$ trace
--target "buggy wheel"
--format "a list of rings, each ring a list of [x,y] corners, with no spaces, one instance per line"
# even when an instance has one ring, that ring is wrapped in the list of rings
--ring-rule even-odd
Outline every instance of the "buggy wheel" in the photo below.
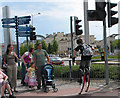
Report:
[[[52,84],[52,88],[56,89],[55,88],[55,84]]]
[[[58,88],[54,88],[53,91],[56,92],[58,91]]]
[[[44,87],[44,92],[48,93],[49,92],[49,88],[47,86],[45,89]]]
[[[82,83],[80,85],[80,91],[79,95],[81,95],[82,91],[83,91],[85,83],[85,72],[82,77]]]
[[[87,76],[88,80],[86,83],[87,85],[87,87],[85,91],[86,93],[88,91],[90,84],[90,71]]]

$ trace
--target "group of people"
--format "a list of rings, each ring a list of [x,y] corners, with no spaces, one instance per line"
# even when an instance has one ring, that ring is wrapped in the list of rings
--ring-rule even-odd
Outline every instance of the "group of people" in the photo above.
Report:
[[[33,48],[32,48],[28,51],[23,54],[22,57],[22,68],[21,77],[22,75],[21,80],[21,84],[26,85],[26,83],[29,87],[34,88],[34,86],[37,86],[37,89],[39,89],[44,86],[44,83],[42,75],[43,68],[45,63],[45,59],[47,58],[48,62],[47,61],[48,65],[50,61],[47,51],[46,53],[46,50],[42,49],[42,45],[43,44],[39,43],[37,45],[37,50],[36,50]],[[3,95],[4,95],[3,91],[5,87],[6,84],[7,86],[7,88],[10,94],[11,97],[11,92],[9,88],[8,82],[7,81],[6,83],[7,77],[9,81],[14,89],[14,92],[19,92],[16,90],[17,82],[17,68],[16,64],[15,59],[16,58],[18,62],[19,59],[15,53],[14,51],[13,53],[13,47],[12,45],[8,45],[7,50],[3,58],[4,58],[3,61],[4,65],[7,67],[7,72],[8,78],[1,70],[0,73],[0,83],[3,84],[2,87],[2,97],[4,98]],[[81,39],[77,40],[77,42],[78,46],[74,49],[73,57],[72,58],[74,63],[75,61],[75,57],[76,53],[80,50],[82,55],[81,57],[80,68],[80,72],[84,72],[83,71],[85,67],[88,68],[88,72],[90,69],[90,64],[92,55],[88,55],[84,53],[84,48],[85,48],[83,44],[83,40]],[[79,81],[80,83],[82,82],[81,77]],[[4,76],[4,80],[2,79]]]
[[[22,56],[22,62],[23,60],[22,65],[22,73],[21,77],[22,76],[21,80],[21,84],[25,85],[27,84],[30,88],[34,88],[32,87],[37,86],[37,89],[39,89],[44,86],[44,83],[42,75],[43,68],[45,64],[45,60],[47,57],[48,63],[47,61],[48,65],[50,60],[48,54],[46,51],[47,50],[42,49],[42,45],[43,44],[39,43],[37,45],[37,50],[34,50],[34,48],[31,48],[29,52],[25,52]],[[42,84],[41,82],[42,80]]]
[[[29,87],[34,88],[32,87],[37,86],[37,89],[41,89],[40,88],[43,86],[44,86],[44,82],[42,78],[42,73],[43,67],[45,63],[45,59],[47,58],[48,59],[48,63],[49,63],[49,59],[50,60],[47,52],[45,51],[47,50],[42,49],[42,45],[43,44],[39,43],[37,45],[37,50],[36,50],[33,48],[32,48],[28,51],[23,54],[22,57],[22,67],[21,82],[23,85],[28,84]],[[10,83],[11,83],[11,86],[14,90],[14,92],[18,92],[17,88],[16,90],[17,84],[17,69],[16,60],[18,61],[19,59],[16,54],[17,53],[13,52],[13,45],[9,44],[7,47],[6,53],[4,54],[3,59],[3,63],[6,68],[7,72],[6,75],[2,69],[0,71],[0,81],[1,79],[0,84],[2,85],[1,90],[2,94],[2,98],[4,98],[4,90],[6,89],[2,89],[6,87],[6,83],[7,83],[7,86]],[[9,92],[11,98],[12,93],[11,95],[10,87],[8,86],[7,87],[7,88],[9,87],[8,93]],[[8,82],[3,82],[7,80],[8,77],[9,82]],[[41,80],[42,81],[42,85],[41,87]],[[3,85],[4,83],[5,85]]]

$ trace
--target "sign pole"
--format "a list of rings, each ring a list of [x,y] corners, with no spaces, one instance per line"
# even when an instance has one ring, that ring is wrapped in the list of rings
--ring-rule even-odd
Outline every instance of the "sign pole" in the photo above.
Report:
[[[28,40],[28,36],[26,37],[27,43],[27,51],[29,51],[29,45]],[[28,27],[26,24],[26,28]],[[27,33],[27,29],[26,30]]]
[[[19,54],[19,46],[18,33],[18,23],[17,16],[15,16],[15,23],[16,35],[17,47],[17,54],[19,59],[20,59]],[[18,65],[20,68],[20,62],[18,60]]]

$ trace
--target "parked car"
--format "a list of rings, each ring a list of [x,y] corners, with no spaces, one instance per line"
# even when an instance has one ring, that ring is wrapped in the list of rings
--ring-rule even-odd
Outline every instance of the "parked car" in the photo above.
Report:
[[[64,63],[62,59],[59,57],[50,57],[50,62],[51,64],[60,65]]]

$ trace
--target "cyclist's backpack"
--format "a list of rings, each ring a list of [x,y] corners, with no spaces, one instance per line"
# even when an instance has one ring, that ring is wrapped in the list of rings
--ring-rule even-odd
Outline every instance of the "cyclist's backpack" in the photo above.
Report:
[[[91,49],[90,45],[87,44],[83,44],[83,50],[82,55],[85,56],[92,56],[93,54],[92,47]]]

